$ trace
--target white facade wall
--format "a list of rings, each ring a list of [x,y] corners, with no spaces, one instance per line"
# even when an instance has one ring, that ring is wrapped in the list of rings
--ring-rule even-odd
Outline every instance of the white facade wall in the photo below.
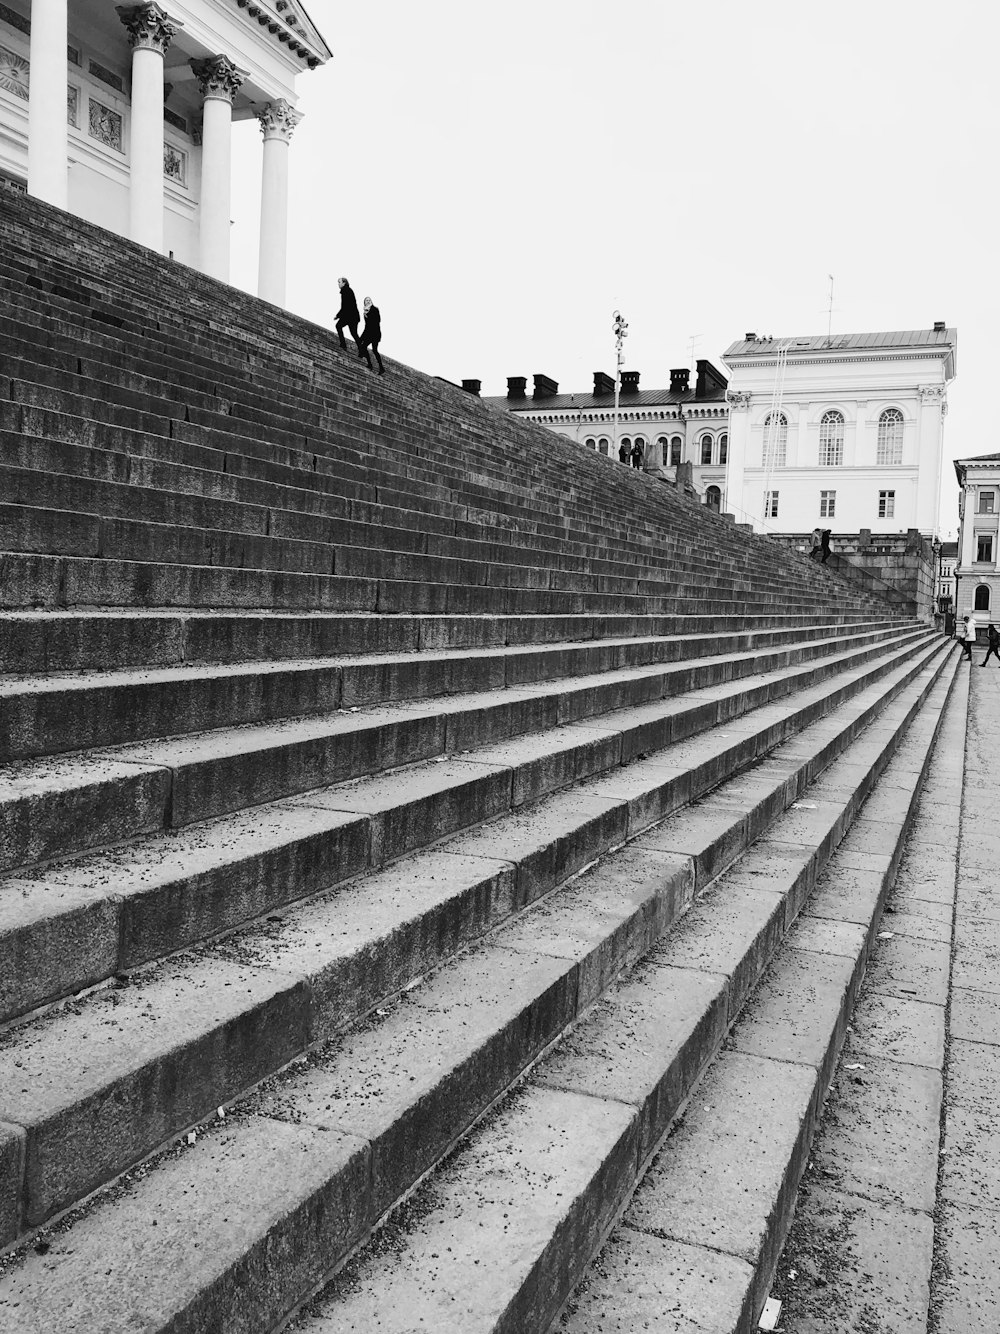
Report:
[[[844,531],[899,532],[913,527],[928,535],[937,531],[943,452],[943,424],[949,348],[901,348],[789,351],[779,409],[788,421],[785,464],[764,467],[765,424],[774,400],[777,355],[764,344],[758,352],[723,357],[732,375],[729,394],[732,410],[730,460],[727,482],[727,505],[739,521],[751,522],[759,531],[799,532],[819,526]],[[898,464],[878,461],[879,418],[888,409],[902,413],[902,453]],[[829,411],[838,411],[844,418],[842,463],[832,465],[821,463],[820,438],[822,417]],[[764,514],[764,491],[778,493],[777,514]],[[833,491],[834,514],[821,513],[821,493]]]
[[[977,626],[986,626],[991,620],[1000,626],[1000,455],[991,458],[959,460],[956,464],[961,487],[958,556],[956,571],[956,613],[959,617],[970,615]]]

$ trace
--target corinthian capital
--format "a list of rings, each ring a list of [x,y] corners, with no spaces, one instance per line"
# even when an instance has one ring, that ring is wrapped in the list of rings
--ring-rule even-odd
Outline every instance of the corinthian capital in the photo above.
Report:
[[[129,42],[133,49],[148,49],[164,55],[180,24],[175,20],[171,20],[165,11],[157,3],[145,3],[128,6],[117,6],[116,11],[129,36]]]
[[[732,411],[748,411],[751,401],[751,395],[750,391],[737,391],[731,390],[727,391],[726,398]]]
[[[944,386],[938,385],[931,385],[927,386],[921,386],[917,389],[924,404],[945,402],[945,390]]]
[[[302,113],[297,112],[284,98],[269,103],[257,113],[264,140],[277,139],[289,142],[294,129],[302,118]]]
[[[198,82],[203,99],[216,99],[231,102],[242,84],[245,77],[228,57],[222,54],[201,59],[190,60],[190,66]]]

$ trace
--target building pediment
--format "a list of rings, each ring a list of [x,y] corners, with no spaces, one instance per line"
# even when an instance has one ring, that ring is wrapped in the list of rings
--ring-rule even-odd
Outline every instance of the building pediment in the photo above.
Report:
[[[267,33],[272,40],[297,55],[310,67],[324,63],[331,58],[332,53],[302,4],[297,0],[221,0],[246,14],[247,18],[256,21],[262,31]]]

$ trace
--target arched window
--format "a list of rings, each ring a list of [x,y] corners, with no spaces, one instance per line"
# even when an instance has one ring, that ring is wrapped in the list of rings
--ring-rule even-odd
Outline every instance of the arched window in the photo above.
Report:
[[[711,485],[706,489],[705,496],[705,503],[708,508],[718,511],[721,506],[721,491],[719,487],[715,485]]]
[[[706,434],[701,437],[700,446],[701,451],[700,458],[702,465],[712,464],[712,453],[713,441],[711,435]]]
[[[653,463],[658,462],[663,466],[667,466],[669,459],[669,439],[665,436],[659,436],[656,442],[656,458]]]
[[[824,466],[839,466],[843,463],[844,421],[843,414],[836,410],[827,410],[822,416],[820,425],[819,446],[819,465]]]
[[[727,462],[728,452],[728,438],[727,434],[721,434],[719,441],[719,464],[724,466]]]
[[[591,437],[587,437],[585,443],[588,448],[596,449],[597,446],[595,438]]]
[[[670,454],[670,460],[671,466],[676,466],[680,464],[682,460],[683,439],[679,436],[675,436],[671,439]]]
[[[764,467],[784,467],[786,463],[788,423],[783,411],[776,414],[768,413],[764,422],[763,461]],[[769,459],[769,453],[774,456]]]
[[[646,446],[646,439],[642,436],[636,436],[635,439],[634,444],[640,446],[645,454]]]
[[[990,588],[986,585],[978,585],[975,591],[974,611],[988,611],[990,604]]]
[[[878,466],[902,464],[903,416],[899,409],[891,408],[883,411],[880,415],[878,421],[877,450],[877,462]]]
[[[601,437],[599,443],[599,449],[603,454],[608,455],[610,450],[610,440],[606,437]]]

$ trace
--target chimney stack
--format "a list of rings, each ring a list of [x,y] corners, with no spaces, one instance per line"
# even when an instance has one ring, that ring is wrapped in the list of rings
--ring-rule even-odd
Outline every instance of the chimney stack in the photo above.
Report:
[[[526,397],[526,391],[527,377],[507,377],[507,395],[508,399],[522,399]]]
[[[540,373],[535,373],[533,377],[534,387],[534,392],[533,396],[535,400],[543,399],[552,397],[558,394],[558,383],[553,380],[549,377]]]
[[[477,379],[462,379],[462,390],[479,397],[481,389],[481,380]]]
[[[687,368],[670,369],[670,392],[680,394],[688,392],[689,386],[690,370]]]
[[[603,372],[593,372],[594,386],[593,392],[595,396],[601,396],[607,394],[613,394],[614,390],[614,378]]]
[[[621,378],[621,389],[623,393],[633,393],[638,392],[640,375],[639,371],[623,371]]]
[[[944,332],[946,328],[946,321],[936,321],[933,326],[933,332]]]

